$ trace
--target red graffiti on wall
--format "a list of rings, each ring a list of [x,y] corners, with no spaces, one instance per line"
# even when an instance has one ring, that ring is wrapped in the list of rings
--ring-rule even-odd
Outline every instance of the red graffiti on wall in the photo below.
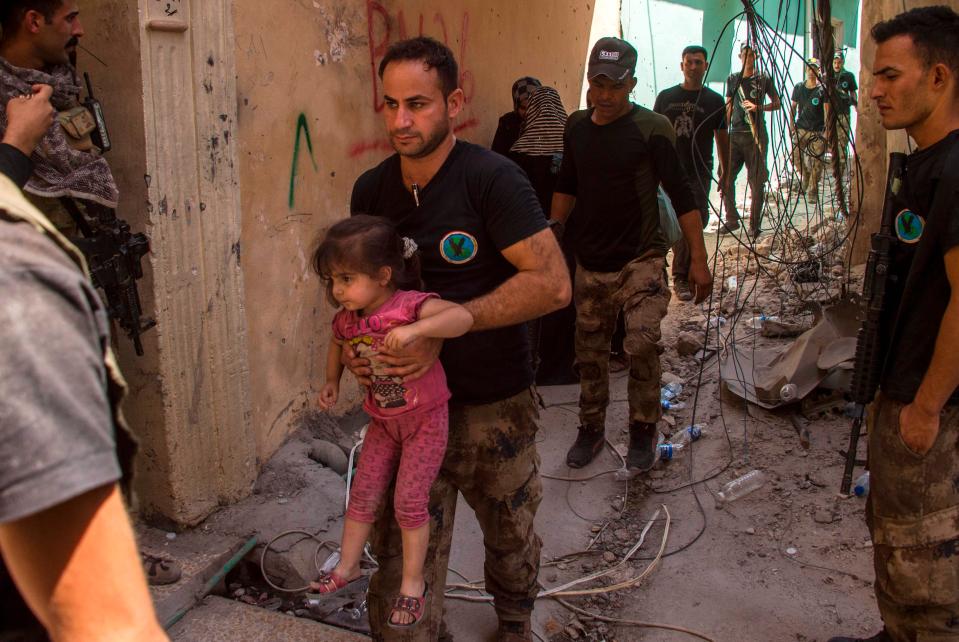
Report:
[[[377,140],[375,141],[365,141],[354,144],[349,149],[348,153],[350,158],[355,158],[369,152],[377,151],[384,152],[391,152],[393,149],[388,140]],[[479,121],[474,117],[455,126],[453,132],[457,134],[465,130],[473,128],[479,125]]]
[[[405,15],[402,9],[398,11],[395,16],[391,16],[385,7],[375,0],[367,0],[368,38],[370,57],[372,88],[372,102],[374,111],[379,112],[385,107],[380,92],[380,82],[378,67],[391,42],[409,37]],[[457,61],[460,71],[460,87],[464,90],[466,104],[470,103],[474,95],[475,83],[474,76],[467,66],[467,56],[469,45],[469,14],[465,11],[462,15]],[[437,10],[432,17],[432,33],[426,33],[424,13],[418,15],[418,35],[431,35],[451,47],[446,19],[442,13]],[[394,38],[393,24],[396,27]]]

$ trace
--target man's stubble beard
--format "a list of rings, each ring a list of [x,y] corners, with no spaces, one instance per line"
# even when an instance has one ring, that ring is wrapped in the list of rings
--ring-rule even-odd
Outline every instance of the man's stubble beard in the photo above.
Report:
[[[436,150],[449,134],[451,129],[448,119],[443,120],[444,125],[436,129],[431,136],[425,139],[423,145],[416,151],[403,153],[394,143],[393,148],[399,155],[413,159],[420,159],[428,156]]]

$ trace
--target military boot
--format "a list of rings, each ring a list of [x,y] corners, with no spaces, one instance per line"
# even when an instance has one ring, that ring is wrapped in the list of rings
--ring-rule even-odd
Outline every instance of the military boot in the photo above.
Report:
[[[514,622],[516,621],[504,621],[500,620],[496,640],[499,642],[533,642],[531,625],[530,621]]]
[[[574,443],[567,453],[567,465],[573,468],[581,468],[586,466],[592,461],[602,448],[605,440],[604,426],[588,425],[581,426],[578,430],[578,434]]]
[[[629,428],[629,446],[626,458],[626,469],[645,472],[651,469],[655,464],[658,458],[658,432],[654,423],[632,422]]]

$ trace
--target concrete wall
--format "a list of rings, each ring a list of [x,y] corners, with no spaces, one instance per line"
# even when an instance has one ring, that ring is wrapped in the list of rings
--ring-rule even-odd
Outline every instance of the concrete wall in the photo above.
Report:
[[[235,4],[240,180],[243,206],[242,259],[246,291],[252,411],[258,459],[262,462],[274,452],[302,412],[315,406],[315,396],[324,379],[325,350],[332,312],[308,266],[313,243],[321,231],[347,214],[352,184],[359,174],[391,153],[381,122],[382,89],[374,71],[388,44],[405,36],[429,35],[448,43],[458,60],[468,105],[456,124],[457,136],[486,146],[491,140],[499,115],[511,109],[510,87],[515,78],[530,74],[558,88],[569,111],[578,107],[592,13],[591,3],[570,1],[491,2],[461,0],[443,2],[344,1],[316,0],[309,2],[255,3],[243,2]],[[355,405],[359,397],[351,382],[337,412]]]

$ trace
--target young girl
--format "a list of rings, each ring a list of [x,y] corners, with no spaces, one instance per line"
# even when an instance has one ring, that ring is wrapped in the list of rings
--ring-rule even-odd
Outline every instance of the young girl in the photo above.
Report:
[[[463,307],[418,290],[420,282],[415,243],[399,236],[385,218],[357,215],[333,225],[314,254],[311,265],[326,283],[328,298],[342,309],[333,318],[333,336],[327,354],[326,382],[320,393],[320,407],[329,410],[337,401],[342,370],[341,355],[344,343],[352,347],[358,356],[369,358],[373,376],[363,406],[371,418],[353,483],[342,537],[340,562],[332,572],[323,574],[311,587],[321,593],[334,593],[360,577],[360,557],[390,483],[396,472],[395,515],[402,532],[404,558],[402,583],[387,624],[395,628],[411,628],[421,621],[429,593],[422,573],[428,542],[428,501],[430,488],[439,471],[447,444],[449,390],[439,360],[421,378],[407,382],[384,373],[387,367],[377,357],[381,348],[396,351],[419,337],[452,338],[465,334],[473,325],[472,315]]]

